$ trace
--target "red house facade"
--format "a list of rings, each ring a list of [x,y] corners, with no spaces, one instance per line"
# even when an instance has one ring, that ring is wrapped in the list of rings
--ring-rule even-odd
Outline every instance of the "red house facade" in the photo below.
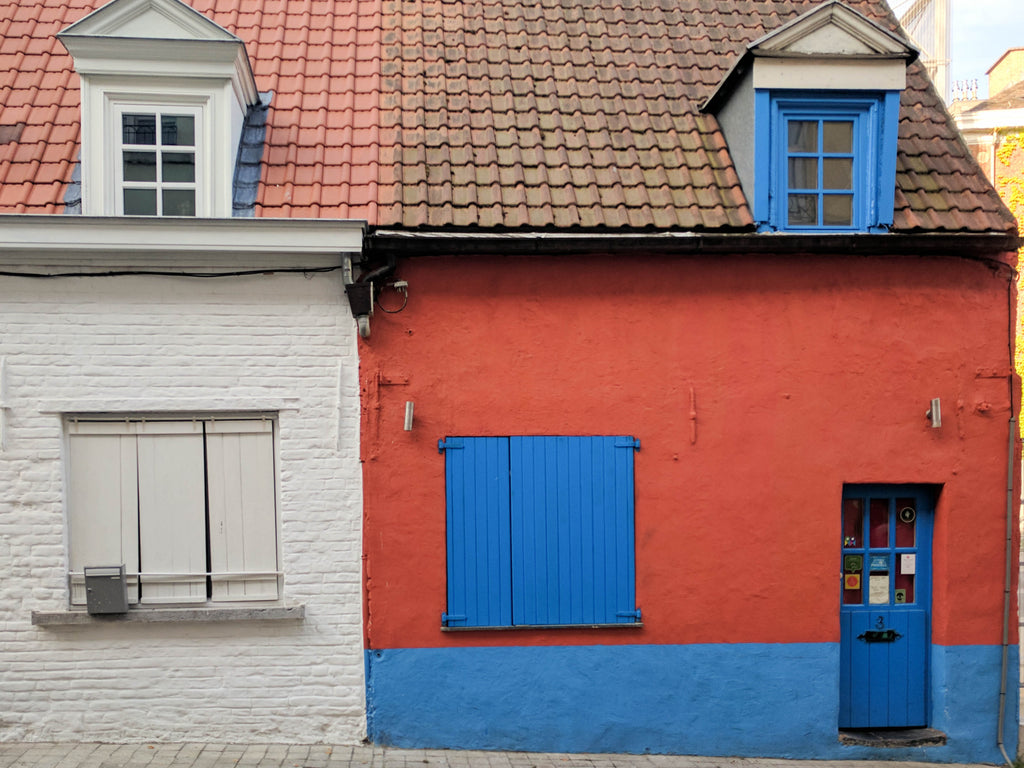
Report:
[[[1015,226],[965,150],[883,2],[785,3],[657,4],[610,10],[586,2],[558,9],[507,2],[485,7],[424,2],[397,16],[385,35],[385,112],[394,119],[394,202],[370,237],[365,268],[381,292],[360,346],[363,409],[365,637],[369,737],[397,746],[986,761],[1016,750],[1016,652],[1009,564],[1015,551],[1016,382],[1012,368]],[[894,738],[881,746],[869,733],[882,727]]]

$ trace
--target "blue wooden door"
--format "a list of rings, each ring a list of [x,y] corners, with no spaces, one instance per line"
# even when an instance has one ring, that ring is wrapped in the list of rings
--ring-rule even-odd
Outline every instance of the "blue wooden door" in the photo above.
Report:
[[[839,728],[922,727],[928,725],[928,662],[930,639],[931,539],[934,503],[929,489],[918,486],[848,486],[844,489],[842,517],[841,650]]]

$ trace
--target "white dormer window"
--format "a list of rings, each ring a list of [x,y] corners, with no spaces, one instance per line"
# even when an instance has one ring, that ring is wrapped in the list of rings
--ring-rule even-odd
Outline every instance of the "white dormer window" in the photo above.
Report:
[[[246,113],[260,101],[243,41],[178,0],[114,0],[61,32],[59,38],[72,55],[81,81],[82,111],[82,151],[81,156],[82,212],[89,215],[116,215],[230,217],[232,213],[232,180]]]
[[[153,111],[141,106],[119,107],[120,127],[120,143],[116,173],[120,188],[118,214],[130,215],[195,216],[199,205],[197,182],[197,131],[202,115],[197,109],[171,108]]]

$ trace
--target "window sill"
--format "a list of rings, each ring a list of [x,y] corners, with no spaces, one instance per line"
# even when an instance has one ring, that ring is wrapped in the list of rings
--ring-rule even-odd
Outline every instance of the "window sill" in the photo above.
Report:
[[[31,624],[38,626],[60,626],[123,623],[198,622],[303,620],[305,616],[305,604],[250,607],[146,608],[133,608],[124,614],[89,614],[85,610],[45,611],[32,611]]]
[[[441,626],[441,632],[493,631],[513,631],[546,630],[630,629],[639,629],[644,627],[643,622],[632,622],[630,623],[581,624],[531,625],[497,626]]]

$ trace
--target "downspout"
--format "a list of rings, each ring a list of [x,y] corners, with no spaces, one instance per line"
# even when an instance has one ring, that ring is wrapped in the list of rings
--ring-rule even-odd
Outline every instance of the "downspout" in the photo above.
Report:
[[[1007,470],[1006,509],[1005,571],[1004,588],[1001,667],[998,721],[997,745],[1008,766],[1012,766],[1013,762],[1007,754],[1003,736],[1005,727],[1009,644],[1010,630],[1010,607],[1012,580],[1012,570],[1014,506],[1014,464],[1018,419],[1014,404],[1013,390],[1014,338],[1013,329],[1014,325],[1013,276],[1008,280],[1008,305],[1009,323],[1010,371],[1008,378],[1010,409]]]
[[[1009,643],[1011,586],[1012,586],[1012,546],[1014,453],[1017,424],[1017,417],[1014,413],[1009,422],[1008,472],[1007,481],[1006,537],[1005,557],[1006,563],[1003,612],[1001,670],[1001,679],[999,699],[998,732],[997,744],[1008,766],[1013,764],[1005,749],[1003,735],[1005,726]]]

